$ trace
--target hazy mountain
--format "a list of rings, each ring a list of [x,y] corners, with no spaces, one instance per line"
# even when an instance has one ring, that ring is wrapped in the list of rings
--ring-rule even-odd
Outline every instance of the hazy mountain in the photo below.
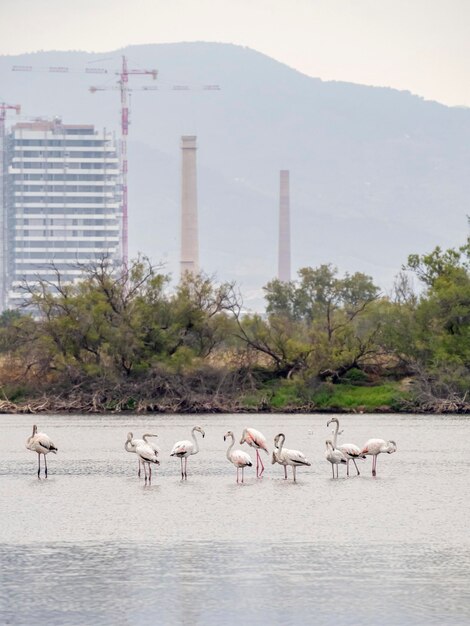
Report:
[[[470,190],[470,109],[448,107],[422,99],[407,92],[336,82],[325,82],[304,75],[253,50],[227,44],[183,43],[159,45],[134,46],[104,55],[76,52],[41,52],[20,56],[0,57],[0,101],[21,105],[24,117],[60,115],[66,123],[89,123],[119,131],[119,91],[111,90],[89,94],[89,85],[116,86],[117,75],[90,75],[79,71],[88,66],[119,70],[122,54],[129,56],[129,67],[160,70],[156,84],[148,77],[131,77],[130,86],[161,85],[158,91],[135,91],[132,96],[129,160],[130,253],[142,251],[157,261],[166,260],[168,271],[178,276],[180,176],[180,137],[184,134],[197,134],[198,152],[201,266],[221,279],[236,279],[249,301],[277,271],[277,232],[279,169],[291,170],[292,244],[293,269],[332,261],[342,270],[370,273],[383,288],[387,288],[409,253],[429,251],[436,245],[457,246],[466,237]],[[68,66],[77,70],[69,74],[41,72],[12,72],[13,65]],[[220,83],[221,92],[202,91],[201,84]],[[192,86],[190,91],[170,91],[169,86],[183,83]]]

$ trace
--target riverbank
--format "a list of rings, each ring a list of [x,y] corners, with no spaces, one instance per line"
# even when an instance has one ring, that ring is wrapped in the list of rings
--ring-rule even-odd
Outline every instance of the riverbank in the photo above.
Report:
[[[57,393],[45,393],[35,397],[24,397],[13,400],[6,398],[0,402],[0,413],[18,414],[53,413],[158,413],[162,414],[269,413],[275,414],[280,413],[351,413],[355,414],[414,413],[470,413],[470,403],[445,400],[419,401],[407,382],[396,381],[366,386],[346,384],[335,385],[325,382],[312,390],[291,381],[277,381],[276,384],[265,385],[261,388],[232,394],[201,391],[192,389],[183,394],[175,394],[173,389],[166,392],[149,393],[134,385],[121,385],[108,389],[85,389],[75,388]]]

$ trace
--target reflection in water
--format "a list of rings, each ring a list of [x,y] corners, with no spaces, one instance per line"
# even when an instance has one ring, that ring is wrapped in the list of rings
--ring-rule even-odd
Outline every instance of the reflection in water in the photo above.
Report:
[[[23,445],[31,425],[29,416],[1,416],[2,454],[0,458],[0,624],[78,626],[181,624],[212,626],[239,624],[309,624],[335,626],[458,626],[470,623],[470,544],[468,534],[468,466],[467,443],[470,438],[470,421],[460,418],[355,415],[342,418],[346,438],[361,443],[374,436],[397,440],[398,452],[381,460],[379,477],[371,478],[370,458],[361,465],[361,476],[346,478],[341,467],[339,480],[332,480],[330,468],[324,457],[324,442],[329,430],[324,416],[250,416],[250,421],[266,435],[271,448],[276,433],[288,432],[292,447],[304,450],[312,466],[303,468],[297,483],[284,480],[282,467],[267,465],[262,479],[256,479],[254,468],[247,468],[244,485],[236,485],[233,468],[226,460],[223,434],[232,428],[238,439],[246,424],[245,416],[198,416],[206,432],[199,454],[192,457],[189,479],[181,482],[180,461],[169,456],[174,441],[183,438],[195,416],[43,416],[42,423],[61,450],[49,463],[49,479],[37,481],[36,464]],[[156,432],[158,428],[161,465],[147,484],[136,476],[136,458],[123,450],[126,432]]]
[[[4,546],[0,550],[2,565],[0,596],[2,623],[7,624],[99,625],[104,624],[300,624],[338,625],[379,624],[387,626],[429,624],[461,625],[470,623],[470,608],[468,600],[469,551],[433,550],[423,546],[348,546],[347,550],[335,544],[314,545],[310,543],[270,544],[257,545],[194,541],[168,545],[107,542],[103,544],[67,545]]]

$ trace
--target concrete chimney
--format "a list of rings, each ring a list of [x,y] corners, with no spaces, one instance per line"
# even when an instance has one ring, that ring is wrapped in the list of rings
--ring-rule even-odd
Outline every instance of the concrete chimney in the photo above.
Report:
[[[280,170],[280,199],[279,222],[279,239],[278,262],[278,279],[283,282],[289,282],[291,279],[291,262],[290,239],[290,200],[289,177],[289,170]]]
[[[199,270],[198,237],[197,185],[196,156],[196,136],[182,136],[181,140],[182,158],[182,185],[181,208],[181,245],[180,268],[180,277],[183,278],[185,273],[197,274]]]

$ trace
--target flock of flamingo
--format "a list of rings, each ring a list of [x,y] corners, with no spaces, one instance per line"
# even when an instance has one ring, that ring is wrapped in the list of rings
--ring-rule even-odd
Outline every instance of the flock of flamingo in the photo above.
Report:
[[[333,439],[326,440],[325,458],[332,466],[333,479],[339,477],[339,464],[345,464],[347,476],[349,476],[349,462],[353,462],[358,476],[360,473],[355,460],[372,456],[372,477],[377,475],[377,456],[382,453],[392,454],[397,450],[396,441],[370,438],[362,447],[349,443],[337,445],[337,437],[344,431],[339,431],[339,420],[335,417],[328,420],[327,427],[334,423]],[[145,482],[151,481],[152,465],[160,466],[161,449],[147,440],[158,435],[145,433],[141,439],[135,439],[132,432],[128,432],[124,447],[127,452],[135,453],[138,459],[138,476],[141,477],[141,467],[143,466]],[[274,439],[274,447],[271,459],[272,464],[278,464],[284,467],[284,476],[287,480],[287,466],[291,466],[294,483],[296,479],[296,467],[312,465],[301,451],[284,448],[286,436],[280,432]],[[205,431],[199,426],[194,426],[191,432],[192,440],[184,440],[176,442],[173,447],[170,456],[179,458],[181,463],[181,480],[187,480],[187,464],[189,456],[199,453],[199,445],[194,433],[199,432],[204,439]],[[38,479],[41,472],[41,455],[44,456],[44,472],[47,479],[47,468],[46,455],[51,452],[56,454],[58,450],[47,434],[36,431],[38,426],[34,425],[32,435],[26,441],[26,448],[38,454]],[[256,429],[247,427],[243,431],[239,444],[246,444],[254,449],[256,454],[256,476],[260,479],[265,469],[259,450],[262,450],[269,455],[266,437]],[[229,430],[224,436],[224,440],[232,440],[226,452],[227,459],[237,468],[237,483],[244,482],[244,469],[253,465],[251,457],[244,451],[239,449],[233,450],[235,443],[235,434]],[[241,481],[239,475],[241,469]]]

